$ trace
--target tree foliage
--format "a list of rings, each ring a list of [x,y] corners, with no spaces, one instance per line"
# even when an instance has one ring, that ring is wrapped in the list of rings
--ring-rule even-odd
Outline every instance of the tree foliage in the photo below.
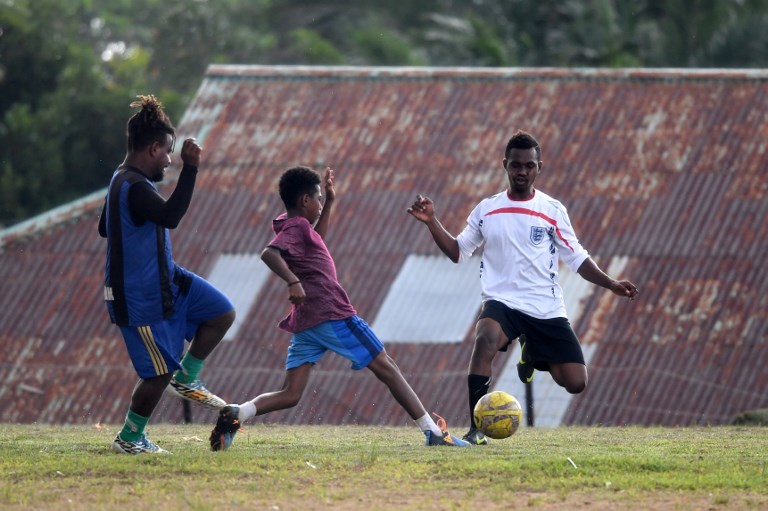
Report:
[[[0,0],[0,225],[9,224],[106,185],[114,167],[123,159],[124,125],[130,112],[127,105],[136,95],[151,92],[160,97],[172,118],[178,120],[210,63],[354,65],[635,67],[765,67],[768,63],[768,2],[762,0],[428,0],[197,0]]]

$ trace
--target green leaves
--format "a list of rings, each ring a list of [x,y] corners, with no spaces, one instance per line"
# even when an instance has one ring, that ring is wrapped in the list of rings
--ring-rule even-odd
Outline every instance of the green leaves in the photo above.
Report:
[[[138,94],[152,93],[160,97],[173,121],[178,122],[210,63],[259,64],[351,65],[639,67],[766,67],[768,60],[768,4],[763,0],[474,0],[388,0],[109,0],[0,0],[0,226],[10,224],[107,185],[112,168],[123,159],[123,126],[131,112],[126,105]]]

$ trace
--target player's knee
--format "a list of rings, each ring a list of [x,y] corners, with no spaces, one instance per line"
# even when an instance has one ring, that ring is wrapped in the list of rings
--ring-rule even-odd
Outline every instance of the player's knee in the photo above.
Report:
[[[169,372],[169,373],[162,375],[149,378],[143,378],[139,383],[145,387],[154,389],[154,391],[159,392],[163,392],[170,383],[172,379],[174,372]]]
[[[578,394],[582,392],[586,389],[587,383],[585,380],[574,382],[569,382],[563,387],[571,394]]]
[[[223,336],[233,324],[236,317],[235,309],[233,309],[201,324],[200,327],[208,328],[220,333]]]
[[[375,375],[379,380],[388,385],[390,385],[402,377],[398,366],[388,355],[384,354],[376,358],[368,367]]]
[[[478,332],[475,337],[475,351],[485,354],[487,356],[493,357],[498,350],[496,343],[496,339],[492,336],[482,332]]]
[[[234,322],[236,317],[236,312],[234,308],[232,310],[224,314],[221,318],[222,328],[228,330],[232,326]]]
[[[300,401],[303,393],[301,390],[288,388],[282,391],[282,398],[283,404],[285,408],[290,408],[296,406]]]

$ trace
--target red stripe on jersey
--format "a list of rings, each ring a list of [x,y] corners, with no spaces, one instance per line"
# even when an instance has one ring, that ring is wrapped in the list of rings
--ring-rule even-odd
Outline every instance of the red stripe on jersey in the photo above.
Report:
[[[539,212],[524,208],[514,207],[506,207],[491,211],[485,214],[485,216],[500,214],[522,214],[541,218],[554,226],[557,235],[569,249],[573,252],[574,250],[564,237],[562,235],[557,225],[557,221]]]

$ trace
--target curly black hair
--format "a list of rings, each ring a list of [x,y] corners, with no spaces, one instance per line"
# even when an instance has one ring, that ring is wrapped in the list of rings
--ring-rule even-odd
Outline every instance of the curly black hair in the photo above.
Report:
[[[529,149],[534,148],[536,152],[536,159],[540,161],[541,159],[541,148],[537,140],[530,134],[522,130],[518,130],[512,135],[507,144],[505,151],[505,158],[508,158],[511,149]]]
[[[287,210],[295,208],[299,199],[306,194],[312,195],[316,190],[316,186],[321,183],[321,178],[319,174],[311,168],[303,166],[297,166],[288,169],[282,174],[279,183],[279,194]]]

